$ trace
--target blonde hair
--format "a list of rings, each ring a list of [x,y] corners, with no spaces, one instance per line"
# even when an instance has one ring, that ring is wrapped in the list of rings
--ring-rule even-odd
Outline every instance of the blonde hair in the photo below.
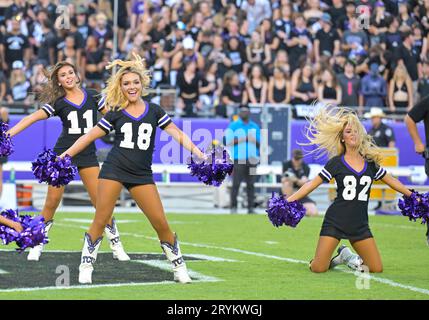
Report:
[[[405,66],[401,64],[399,64],[395,69],[393,77],[394,83],[400,79],[401,78],[405,81],[403,82],[407,82],[408,79],[412,80],[411,79],[407,70]]]
[[[150,71],[146,69],[143,59],[138,55],[134,53],[134,60],[125,61],[117,59],[110,63],[105,69],[111,69],[118,65],[120,68],[117,72],[111,75],[107,81],[106,87],[102,90],[102,94],[106,97],[105,102],[108,109],[122,110],[128,107],[129,102],[122,92],[121,85],[121,80],[124,75],[128,73],[134,73],[138,75],[142,84],[142,96],[149,94],[146,92],[149,87],[151,80]]]
[[[355,111],[349,108],[332,106],[333,105],[321,105],[312,119],[308,119],[309,123],[305,135],[309,142],[299,144],[307,146],[317,145],[316,149],[306,154],[318,153],[317,158],[327,154],[329,158],[336,156],[345,154],[346,147],[343,141],[342,143],[344,129],[349,125],[357,130],[358,146],[358,151],[366,160],[375,162],[376,164],[380,165],[382,158],[381,150],[376,146],[371,136],[367,134],[365,128],[360,121]]]

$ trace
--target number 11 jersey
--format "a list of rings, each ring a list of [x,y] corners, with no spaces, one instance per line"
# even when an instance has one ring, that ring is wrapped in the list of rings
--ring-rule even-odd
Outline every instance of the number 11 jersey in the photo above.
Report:
[[[370,234],[368,223],[368,205],[370,192],[372,183],[383,178],[386,173],[385,169],[372,162],[365,161],[364,167],[361,172],[357,172],[347,163],[343,155],[334,157],[328,161],[328,162],[318,175],[327,182],[334,178],[337,185],[337,195],[334,201],[329,207],[325,215],[321,235],[326,230],[335,230],[342,235],[341,238],[350,239],[357,239],[364,234]]]

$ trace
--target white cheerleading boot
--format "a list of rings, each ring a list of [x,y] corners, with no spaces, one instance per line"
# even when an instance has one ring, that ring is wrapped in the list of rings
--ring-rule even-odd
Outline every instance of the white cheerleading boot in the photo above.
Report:
[[[40,244],[32,248],[30,248],[27,258],[28,261],[39,261],[40,257],[44,247],[44,244]],[[48,234],[48,233],[51,228],[53,224],[53,220],[49,220],[51,221],[46,222],[45,227],[45,234],[47,238]]]
[[[119,233],[115,219],[112,219],[112,225],[107,224],[105,228],[105,233],[110,242],[110,247],[113,253],[113,258],[118,260],[121,261],[128,261],[131,259],[130,258],[125,251],[121,242]]]
[[[102,241],[103,237],[98,238],[95,242],[92,242],[89,234],[85,232],[84,243],[81,258],[81,263],[79,267],[79,283],[84,284],[88,284],[92,283],[92,279],[93,265],[96,260],[98,251]]]
[[[330,268],[330,269],[334,268],[338,265],[343,264],[347,265],[350,269],[358,271],[363,271],[362,264],[363,266],[363,262],[360,256],[352,252],[349,248],[344,245],[342,245],[338,248],[337,253],[338,253],[335,257],[331,259]]]
[[[161,247],[166,255],[167,258],[172,264],[174,275],[174,281],[185,284],[187,283],[191,283],[192,279],[189,277],[185,262],[182,256],[177,238],[177,235],[175,235],[175,241],[174,246],[167,242],[160,241]]]

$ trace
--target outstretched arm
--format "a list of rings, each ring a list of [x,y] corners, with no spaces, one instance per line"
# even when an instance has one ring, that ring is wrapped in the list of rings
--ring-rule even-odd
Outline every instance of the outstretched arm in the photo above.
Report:
[[[405,195],[406,196],[410,196],[412,192],[407,188],[398,180],[389,174],[386,174],[381,180],[391,188],[396,191]]]
[[[205,156],[204,155],[195,145],[188,136],[173,123],[172,122],[164,128],[164,132],[165,131],[171,136],[180,144],[189,151],[193,154],[194,154],[201,159]]]
[[[90,144],[97,139],[103,137],[107,133],[97,126],[95,126],[86,134],[82,136],[68,149],[62,154],[59,156],[62,158],[66,155],[73,157],[80,153],[81,152]]]
[[[305,183],[300,189],[290,196],[287,199],[288,202],[293,202],[291,201],[299,200],[305,197],[318,187],[318,186],[322,184],[323,182],[322,178],[319,175],[312,179],[312,180]]]
[[[7,132],[12,137],[16,135],[30,126],[34,123],[38,121],[43,120],[48,118],[48,116],[44,110],[40,109],[35,112],[23,118],[13,127]]]

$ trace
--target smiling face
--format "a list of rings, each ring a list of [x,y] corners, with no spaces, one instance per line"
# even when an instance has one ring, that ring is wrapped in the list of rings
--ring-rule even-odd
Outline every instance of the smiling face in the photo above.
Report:
[[[70,90],[74,88],[77,84],[78,82],[78,78],[73,67],[67,65],[60,68],[57,73],[58,84],[62,86],[65,90]]]
[[[123,75],[121,79],[121,89],[123,94],[130,103],[136,103],[139,99],[141,97],[142,89],[142,83],[140,77],[137,73],[129,72]]]
[[[359,133],[357,129],[354,125],[349,123],[345,127],[343,131],[342,138],[346,147],[346,149],[356,149],[359,145],[360,141],[359,140]]]

